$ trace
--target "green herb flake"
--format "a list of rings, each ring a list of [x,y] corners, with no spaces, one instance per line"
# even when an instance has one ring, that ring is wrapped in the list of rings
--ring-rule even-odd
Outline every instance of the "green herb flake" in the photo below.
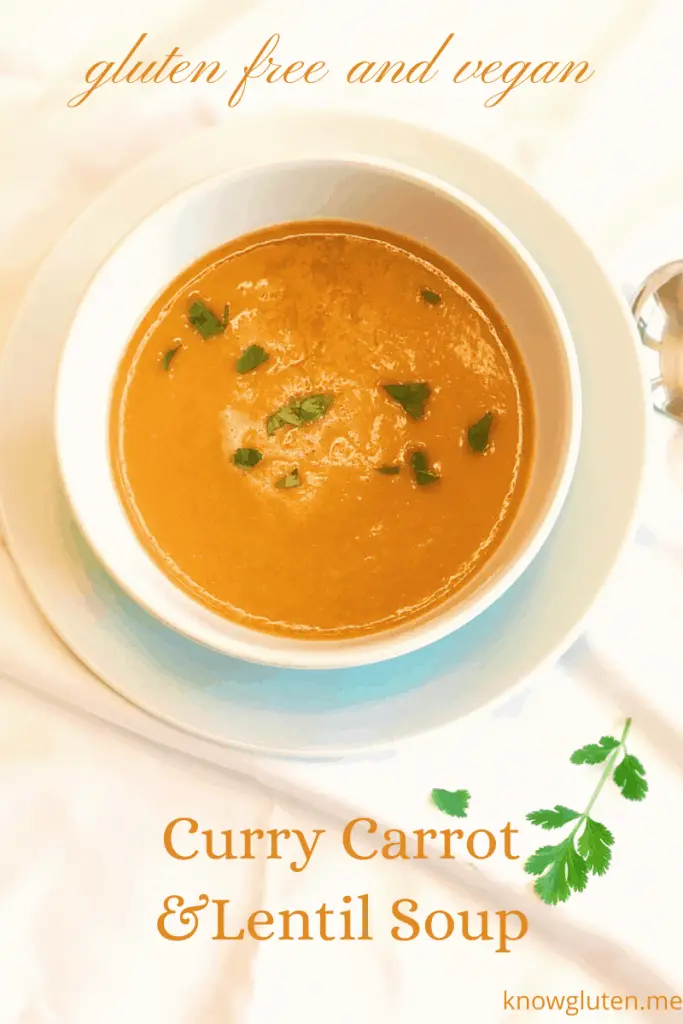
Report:
[[[243,374],[250,372],[269,359],[269,355],[261,346],[253,344],[247,347],[242,353],[236,362],[236,369],[238,373]]]
[[[161,360],[162,370],[168,371],[174,358],[182,346],[178,344],[165,352]]]
[[[415,382],[411,383],[382,385],[384,389],[390,397],[400,405],[410,417],[417,420],[423,418],[425,414],[425,405],[431,393],[431,387],[425,382]]]
[[[376,468],[376,472],[383,475],[398,475],[400,472],[400,465],[383,465]]]
[[[234,464],[242,468],[253,468],[262,460],[263,456],[261,452],[252,448],[239,448],[234,452],[233,459]]]
[[[333,395],[315,394],[281,407],[267,419],[267,433],[270,437],[279,429],[287,425],[298,426],[320,419],[325,415],[333,401]]]
[[[481,453],[485,452],[489,444],[489,434],[493,419],[493,413],[487,412],[483,417],[468,429],[467,435],[470,446],[474,452]]]
[[[292,472],[276,481],[275,487],[283,489],[289,489],[299,487],[301,484],[301,480],[299,476],[298,469],[295,468]]]
[[[572,764],[605,765],[583,814],[558,804],[552,809],[542,809],[527,815],[528,820],[544,829],[558,829],[571,824],[571,830],[558,845],[541,847],[526,861],[525,872],[537,876],[533,888],[543,901],[552,905],[566,901],[573,892],[584,891],[590,874],[603,876],[610,867],[614,837],[607,826],[589,816],[605,784],[611,778],[628,800],[643,800],[648,788],[643,767],[639,760],[626,752],[626,741],[631,725],[631,719],[627,719],[620,739],[610,736],[603,736],[598,743],[589,744],[574,751],[571,757]]]
[[[295,410],[294,406],[284,406],[268,417],[267,424],[267,432],[268,436],[272,436],[276,431],[286,425],[299,426],[303,422]]]
[[[222,320],[200,299],[193,302],[190,306],[188,312],[188,319],[191,325],[197,330],[204,340],[224,332],[227,326],[229,318],[229,305],[225,306]]]
[[[431,795],[432,801],[438,809],[449,816],[463,818],[467,816],[467,812],[471,796],[468,790],[462,789],[454,791],[450,791],[436,788],[432,790]]]
[[[428,485],[436,482],[440,479],[439,474],[429,468],[428,458],[426,452],[419,450],[413,453],[411,457],[411,466],[417,484],[420,486]]]
[[[424,302],[430,305],[436,305],[440,304],[442,300],[440,295],[432,290],[428,289],[424,289],[421,291],[421,295]]]

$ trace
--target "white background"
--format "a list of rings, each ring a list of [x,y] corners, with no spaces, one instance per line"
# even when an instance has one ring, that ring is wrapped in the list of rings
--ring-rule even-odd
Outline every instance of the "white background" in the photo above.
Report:
[[[475,1024],[526,1018],[503,1010],[502,989],[517,992],[683,992],[680,862],[683,754],[680,633],[683,599],[683,430],[659,418],[654,423],[650,477],[639,533],[591,618],[586,637],[522,697],[474,724],[465,742],[410,743],[387,760],[298,769],[299,802],[239,777],[163,751],[60,707],[31,689],[38,666],[65,665],[64,653],[33,610],[4,551],[0,551],[0,669],[22,665],[25,685],[0,680],[0,1023],[5,1024],[83,1024],[302,1021],[409,1021],[428,1014]],[[277,104],[374,109],[428,125],[477,145],[517,170],[558,206],[595,248],[618,285],[629,294],[649,269],[683,253],[683,133],[681,122],[683,13],[677,0],[479,0],[250,4],[237,0],[118,0],[116,4],[78,0],[0,0],[0,334],[4,336],[26,285],[44,254],[78,213],[129,165],[205,125]],[[347,800],[410,828],[441,823],[426,801],[432,786],[472,788],[471,828],[518,824],[525,853],[544,840],[521,824],[527,810],[557,802],[582,805],[591,781],[566,760],[574,747],[620,727],[627,714],[634,717],[632,748],[647,766],[652,794],[639,806],[606,791],[599,808],[616,835],[614,866],[562,909],[541,910],[528,936],[510,956],[497,956],[483,943],[398,943],[387,940],[382,913],[398,897],[411,896],[427,908],[527,907],[529,886],[517,864],[494,860],[436,877],[415,865],[355,865],[339,851],[338,824]],[[186,891],[234,899],[236,923],[244,910],[331,904],[345,893],[370,892],[377,915],[377,940],[371,944],[162,942],[154,928],[163,895]],[[65,107],[94,60],[119,60],[144,30],[151,58],[177,45],[192,59],[218,59],[238,73],[271,32],[279,31],[287,60],[325,60],[337,71],[315,88],[255,84],[237,113],[227,109],[227,87],[106,86],[75,111]],[[583,86],[524,86],[493,110],[482,105],[494,86],[453,86],[444,78],[414,89],[345,86],[342,70],[361,58],[418,60],[430,56],[450,31],[456,32],[451,60],[587,59],[597,74]],[[327,827],[326,843],[302,876],[277,863],[177,864],[164,854],[160,838],[166,822],[189,813],[205,827]]]

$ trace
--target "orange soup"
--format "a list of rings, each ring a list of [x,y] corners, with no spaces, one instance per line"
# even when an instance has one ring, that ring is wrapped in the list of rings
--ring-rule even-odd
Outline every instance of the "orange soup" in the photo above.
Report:
[[[144,318],[127,348],[116,380],[111,411],[111,450],[120,496],[142,544],[167,575],[200,602],[229,619],[267,632],[314,638],[350,637],[390,628],[421,615],[452,596],[484,567],[506,532],[524,494],[534,442],[533,406],[527,376],[510,332],[485,296],[457,269],[421,246],[382,231],[345,222],[318,221],[277,226],[242,238],[212,252],[173,281]]]

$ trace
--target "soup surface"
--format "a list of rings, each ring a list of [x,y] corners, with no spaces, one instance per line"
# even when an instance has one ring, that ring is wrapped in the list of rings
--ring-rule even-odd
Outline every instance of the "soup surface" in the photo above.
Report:
[[[167,575],[205,605],[231,619],[268,632],[324,638],[359,635],[395,626],[446,600],[482,569],[505,533],[523,495],[533,448],[533,410],[527,377],[510,333],[487,299],[460,272],[429,251],[390,233],[345,222],[314,221],[269,228],[212,252],[173,281],[139,325],[120,366],[111,409],[112,457],[121,497],[142,543]]]

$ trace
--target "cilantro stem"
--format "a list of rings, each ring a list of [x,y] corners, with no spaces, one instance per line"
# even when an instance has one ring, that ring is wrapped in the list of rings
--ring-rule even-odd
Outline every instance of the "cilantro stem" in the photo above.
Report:
[[[584,812],[579,818],[568,838],[571,841],[588,817],[602,790],[612,773],[616,761],[623,749],[625,752],[625,743],[630,730],[632,721],[631,718],[627,718],[618,746],[614,748],[607,760],[604,770]]]

